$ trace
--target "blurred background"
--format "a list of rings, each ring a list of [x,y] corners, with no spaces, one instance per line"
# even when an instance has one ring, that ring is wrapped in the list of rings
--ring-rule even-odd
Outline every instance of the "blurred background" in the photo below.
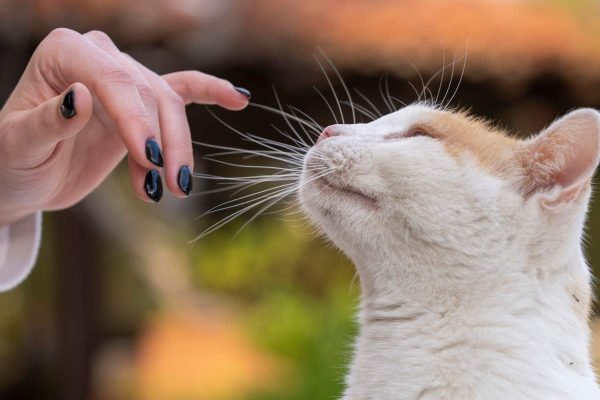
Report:
[[[123,165],[87,200],[70,210],[45,214],[43,244],[36,270],[20,288],[0,295],[0,399],[97,399],[202,400],[333,399],[340,395],[351,342],[356,329],[353,318],[358,296],[353,268],[344,256],[321,240],[298,216],[268,214],[254,221],[234,236],[249,217],[244,217],[191,245],[190,241],[226,213],[197,219],[204,211],[228,199],[226,193],[176,200],[167,196],[158,205],[145,205],[135,199]],[[276,107],[273,86],[284,103],[294,105],[323,125],[334,122],[329,109],[315,88],[334,101],[326,79],[314,57],[321,49],[335,64],[349,87],[359,89],[378,109],[388,112],[381,93],[388,89],[396,104],[414,101],[423,84],[444,66],[457,61],[454,74],[437,75],[431,84],[432,92],[454,93],[464,64],[464,76],[451,105],[468,107],[521,135],[532,134],[572,107],[600,107],[600,0],[168,0],[0,0],[0,99],[6,100],[39,41],[55,27],[68,27],[82,32],[97,29],[107,32],[119,47],[159,73],[192,68],[216,74],[252,91],[254,102]],[[194,139],[226,146],[249,146],[200,106],[190,106],[188,112]],[[255,107],[236,113],[211,109],[232,126],[263,137],[283,139],[270,124],[286,129],[280,117]],[[590,214],[587,249],[592,264],[600,274],[600,203],[594,201]],[[206,149],[196,148],[196,171],[228,176],[241,174],[236,168],[203,160]],[[216,183],[196,178],[195,192],[214,189]],[[330,71],[336,89],[341,96],[343,89]],[[364,106],[371,107],[354,92]]]

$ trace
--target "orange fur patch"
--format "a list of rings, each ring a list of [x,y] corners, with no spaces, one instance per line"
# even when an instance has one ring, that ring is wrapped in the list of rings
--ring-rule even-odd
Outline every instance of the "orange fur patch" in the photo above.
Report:
[[[421,127],[433,136],[442,140],[450,154],[458,158],[467,153],[473,156],[480,166],[487,172],[504,175],[515,170],[519,165],[517,154],[521,148],[521,140],[510,137],[503,131],[493,127],[483,120],[471,117],[464,113],[449,112],[440,110],[433,113],[430,121]]]

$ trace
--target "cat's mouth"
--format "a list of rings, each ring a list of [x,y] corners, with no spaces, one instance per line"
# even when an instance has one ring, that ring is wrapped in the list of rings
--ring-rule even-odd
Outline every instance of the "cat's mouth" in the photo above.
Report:
[[[378,208],[377,200],[373,197],[354,187],[347,185],[342,185],[331,180],[332,179],[327,179],[327,176],[323,176],[315,179],[313,181],[320,191],[324,192],[328,191],[362,204],[370,208]]]

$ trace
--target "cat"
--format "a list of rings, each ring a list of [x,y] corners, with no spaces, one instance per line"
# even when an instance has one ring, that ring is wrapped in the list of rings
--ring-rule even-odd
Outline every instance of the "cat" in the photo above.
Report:
[[[536,135],[526,140],[514,138],[483,120],[458,111],[419,102],[365,124],[338,124],[327,127],[305,157],[299,196],[304,213],[356,264],[361,290],[358,333],[343,400],[419,400],[442,399],[529,400],[600,399],[600,393],[590,361],[588,317],[591,305],[591,276],[580,245],[591,189],[591,180],[600,157],[600,113],[592,109],[578,109],[567,114]]]

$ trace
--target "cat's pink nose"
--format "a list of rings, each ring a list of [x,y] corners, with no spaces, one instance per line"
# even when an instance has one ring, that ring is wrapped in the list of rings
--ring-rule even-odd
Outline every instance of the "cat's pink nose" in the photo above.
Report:
[[[321,132],[321,133],[317,141],[317,144],[326,139],[330,137],[337,136],[341,134],[340,126],[338,125],[331,125],[327,127]]]

